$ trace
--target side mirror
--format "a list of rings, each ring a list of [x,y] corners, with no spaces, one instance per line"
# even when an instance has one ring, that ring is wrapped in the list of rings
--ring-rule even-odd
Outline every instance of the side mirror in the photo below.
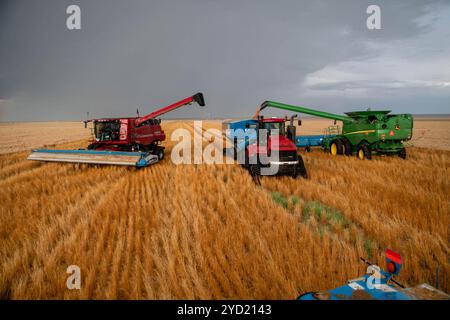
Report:
[[[301,126],[302,124],[302,120],[299,119],[298,122],[298,126]]]

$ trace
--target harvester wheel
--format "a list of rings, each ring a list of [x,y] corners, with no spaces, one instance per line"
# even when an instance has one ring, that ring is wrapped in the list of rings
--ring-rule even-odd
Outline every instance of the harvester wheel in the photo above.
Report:
[[[158,158],[159,162],[160,161],[164,159],[164,150],[160,148],[158,148],[156,154]]]
[[[343,153],[343,145],[342,140],[338,139],[336,139],[332,141],[330,148],[330,153],[334,156],[339,154],[340,155],[344,154]]]
[[[343,140],[342,138],[343,148],[343,154],[346,156],[350,156],[352,153],[352,149],[350,141],[345,138]]]
[[[361,145],[360,145],[357,151],[357,157],[361,160],[367,159],[370,160],[371,158],[371,151],[368,145],[367,144],[363,144]]]
[[[403,148],[399,151],[398,155],[400,158],[405,159],[406,159],[407,153],[406,154],[406,150],[407,149]]]

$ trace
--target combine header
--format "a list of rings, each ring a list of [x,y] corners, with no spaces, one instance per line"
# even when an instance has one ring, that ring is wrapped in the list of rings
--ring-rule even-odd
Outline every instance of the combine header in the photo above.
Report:
[[[119,165],[140,167],[144,167],[159,161],[158,156],[144,152],[129,152],[111,151],[79,150],[54,150],[42,149],[40,150],[33,150],[31,154],[29,155],[28,160],[32,160],[56,162],[83,163],[96,164]]]
[[[157,162],[164,158],[164,148],[160,143],[165,140],[165,134],[160,125],[161,120],[155,118],[186,105],[189,105],[195,102],[201,106],[205,106],[204,98],[202,92],[155,111],[142,117],[93,119],[85,121],[85,128],[88,122],[93,122],[94,141],[93,139],[86,149],[74,150],[51,150],[45,149],[33,150],[27,159],[42,161],[99,164],[120,165],[140,167],[144,167]]]

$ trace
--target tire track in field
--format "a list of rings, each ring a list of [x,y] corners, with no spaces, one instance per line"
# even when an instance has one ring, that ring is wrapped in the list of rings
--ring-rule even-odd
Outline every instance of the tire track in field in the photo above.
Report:
[[[186,194],[186,180],[179,174],[181,170],[185,173],[184,168],[178,167],[175,172],[174,179],[173,192],[178,195],[178,200],[173,203],[173,214],[168,222],[171,230],[166,234],[168,238],[168,245],[170,245],[170,251],[173,255],[168,258],[173,260],[173,263],[176,267],[176,271],[173,275],[174,279],[172,281],[178,283],[177,287],[172,295],[183,296],[189,299],[195,298],[195,291],[202,290],[203,284],[199,281],[199,275],[191,269],[197,263],[194,259],[194,252],[189,248],[188,243],[195,242],[196,235],[189,234],[189,226],[193,223],[195,218],[188,215],[196,211],[197,204],[191,200],[192,194]]]
[[[100,276],[100,279],[103,279],[102,294],[97,295],[100,297],[103,297],[107,299],[114,299],[118,297],[118,289],[119,277],[120,271],[122,267],[123,251],[124,251],[126,235],[125,234],[126,226],[126,222],[124,217],[122,217],[123,212],[117,210],[118,215],[117,219],[113,225],[114,227],[111,231],[112,234],[114,234],[114,239],[112,242],[111,251],[109,254],[109,264],[110,268],[105,270],[106,272]]]
[[[141,258],[135,256],[135,251],[136,243],[135,241],[136,217],[140,213],[135,210],[135,208],[137,190],[136,186],[139,187],[139,185],[135,183],[140,175],[136,174],[129,179],[130,183],[125,186],[125,193],[129,202],[126,208],[124,208],[127,216],[126,227],[126,237],[124,246],[126,247],[123,258],[122,257],[123,265],[119,278],[119,288],[117,297],[120,299],[129,299],[131,291],[130,288],[130,283],[135,280],[134,276],[130,272],[136,260]]]
[[[144,296],[148,299],[154,299],[163,295],[164,285],[159,282],[160,273],[165,271],[165,266],[161,265],[163,257],[161,250],[162,243],[158,235],[164,227],[162,224],[166,212],[165,208],[161,207],[159,199],[164,196],[165,191],[165,187],[169,182],[164,178],[166,169],[162,169],[154,175],[155,180],[145,179],[145,190],[143,202],[149,205],[149,212],[145,212],[145,225],[143,237],[143,249],[144,253],[141,278],[144,284]],[[154,174],[156,169],[151,168]],[[158,185],[163,183],[163,187]],[[151,205],[147,202],[151,200]]]
[[[179,281],[177,281],[178,270],[177,257],[180,253],[173,250],[173,233],[176,226],[173,224],[174,218],[177,214],[173,200],[166,196],[170,194],[176,195],[175,190],[174,176],[176,175],[180,168],[172,165],[160,171],[161,177],[160,181],[164,181],[164,184],[154,184],[151,186],[154,194],[156,194],[154,200],[154,212],[152,213],[156,215],[154,230],[150,239],[150,256],[153,261],[154,268],[152,277],[154,285],[152,292],[158,298],[166,299],[175,296],[181,289]]]
[[[190,179],[183,179],[181,175],[175,175],[175,192],[180,195],[180,200],[175,203],[180,213],[178,224],[181,229],[181,233],[186,235],[182,238],[186,241],[177,242],[179,252],[189,253],[182,256],[185,276],[187,284],[183,286],[184,292],[183,296],[192,299],[204,297],[208,297],[209,293],[207,288],[207,284],[198,270],[205,264],[205,260],[200,244],[202,231],[200,227],[206,223],[204,216],[202,214],[197,201],[192,201],[195,195],[183,191],[189,189]],[[186,208],[184,204],[189,204],[191,208]]]

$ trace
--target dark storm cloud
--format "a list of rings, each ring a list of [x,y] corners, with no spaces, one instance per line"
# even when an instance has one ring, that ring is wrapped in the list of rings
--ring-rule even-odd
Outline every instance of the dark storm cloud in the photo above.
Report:
[[[294,103],[304,103],[341,112],[355,105],[396,103],[395,108],[402,110],[410,106],[410,92],[402,90],[387,99],[375,98],[367,87],[378,90],[394,90],[393,84],[400,82],[406,87],[409,83],[404,79],[392,79],[387,89],[381,76],[359,80],[357,75],[367,70],[365,62],[380,58],[389,60],[392,55],[402,57],[408,49],[401,49],[419,39],[425,42],[431,38],[422,36],[433,32],[436,17],[420,22],[422,18],[445,7],[445,2],[432,1],[195,1],[53,1],[2,1],[0,13],[0,103],[5,120],[81,119],[87,110],[96,116],[122,115],[133,114],[138,106],[142,113],[184,97],[198,91],[204,91],[207,102],[207,109],[185,109],[174,112],[171,117],[237,117],[250,115],[259,103],[269,98]],[[432,102],[426,111],[417,106],[411,112],[442,112],[449,90],[441,91],[435,99],[436,92],[428,89],[422,96]],[[379,4],[382,11],[382,30],[371,31],[366,28],[366,9],[369,4]],[[81,7],[82,29],[78,31],[66,30],[66,7],[71,4],[77,4]],[[429,88],[431,83],[445,83],[446,73],[436,79],[425,73],[426,80],[410,83],[415,86]],[[358,95],[341,95],[350,86],[354,93],[356,87],[365,87]],[[442,40],[436,39],[430,45],[439,52]],[[368,70],[375,74],[378,66]]]

